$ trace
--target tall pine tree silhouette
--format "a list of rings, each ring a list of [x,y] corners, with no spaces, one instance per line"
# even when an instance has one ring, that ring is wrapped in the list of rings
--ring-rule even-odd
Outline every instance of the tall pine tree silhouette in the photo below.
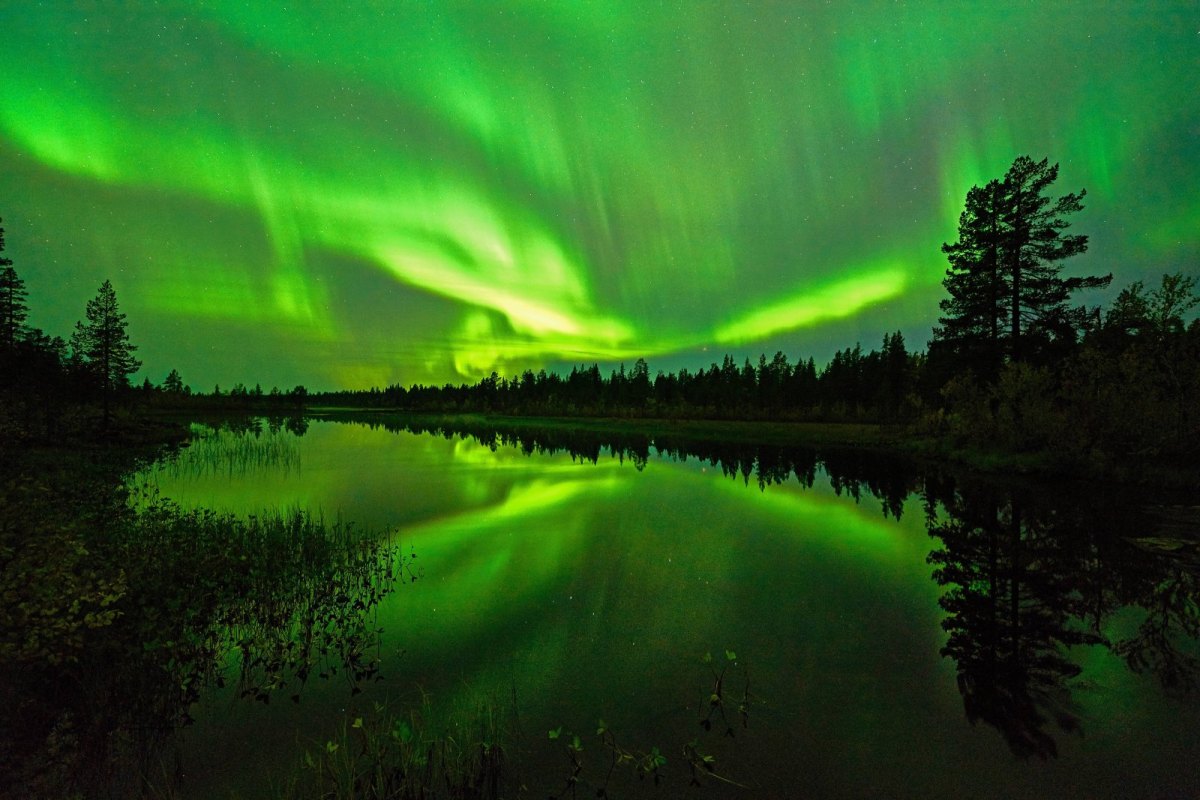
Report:
[[[991,377],[1004,360],[1026,361],[1036,349],[1073,342],[1077,331],[1087,323],[1087,310],[1068,306],[1072,294],[1077,290],[1107,286],[1112,277],[1062,277],[1063,260],[1087,251],[1087,235],[1068,234],[1069,216],[1082,210],[1085,190],[1053,199],[1046,193],[1058,177],[1058,165],[1021,156],[1014,160],[1002,180],[994,179],[983,187],[971,187],[959,221],[958,240],[941,246],[951,264],[943,284],[950,296],[940,303],[944,314],[934,332],[934,341],[949,348],[976,370]]]
[[[132,354],[137,348],[130,341],[126,331],[126,317],[119,310],[115,292],[109,280],[105,280],[99,289],[96,297],[88,302],[86,308],[86,324],[78,322],[71,341],[74,354],[98,383],[102,391],[105,426],[110,422],[111,400],[117,391],[128,385],[128,377],[142,365]]]
[[[24,331],[24,323],[27,318],[26,291],[24,284],[13,267],[11,259],[0,256],[0,350],[9,351],[15,348]],[[0,226],[0,254],[5,250],[4,229]]]
[[[969,365],[988,378],[995,376],[1003,357],[1003,325],[1005,291],[1000,271],[1001,217],[1004,201],[1004,188],[999,180],[993,179],[983,187],[972,187],[967,194],[965,207],[959,218],[958,241],[943,244],[942,249],[951,264],[943,284],[949,295],[939,303],[944,316],[938,318],[939,326],[934,329],[934,340],[950,343]]]

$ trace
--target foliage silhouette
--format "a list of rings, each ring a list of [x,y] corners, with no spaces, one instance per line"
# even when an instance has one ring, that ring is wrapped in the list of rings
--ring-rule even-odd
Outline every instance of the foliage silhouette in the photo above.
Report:
[[[297,703],[309,676],[341,677],[351,694],[379,674],[373,610],[398,582],[417,578],[413,557],[391,542],[303,515],[236,518],[204,511],[186,512],[139,489],[130,496],[120,477],[131,464],[109,462],[100,470],[64,457],[55,468],[30,477],[27,466],[15,465],[0,481],[0,702],[1,795],[20,789],[24,796],[69,796],[72,790],[119,796],[136,785],[176,729],[191,723],[190,709],[204,687],[221,687],[232,677],[241,696],[266,702],[282,692]],[[224,671],[229,657],[236,656],[233,676]]]
[[[0,255],[0,350],[11,351],[24,336],[28,310],[26,302],[27,292],[23,282],[12,266],[12,260]],[[0,227],[0,253],[5,250],[4,228]]]
[[[933,339],[947,350],[960,368],[971,368],[987,379],[994,378],[1004,358],[1016,362],[1051,352],[1066,354],[1094,315],[1083,308],[1068,308],[1068,300],[1076,290],[1108,286],[1112,276],[1062,278],[1058,262],[1087,251],[1087,236],[1064,233],[1070,225],[1067,216],[1081,211],[1085,192],[1069,193],[1054,200],[1044,194],[1057,178],[1058,165],[1021,156],[1015,159],[1002,180],[994,179],[983,187],[971,187],[959,221],[958,240],[941,246],[950,263],[944,285],[950,297],[940,302],[943,313]]]
[[[138,348],[130,342],[127,332],[126,316],[119,311],[115,292],[110,281],[105,280],[92,300],[88,301],[86,308],[86,323],[78,322],[71,338],[71,357],[83,372],[96,382],[102,394],[105,426],[109,425],[111,418],[111,402],[115,394],[128,386],[128,377],[139,369],[142,363],[132,356]]]

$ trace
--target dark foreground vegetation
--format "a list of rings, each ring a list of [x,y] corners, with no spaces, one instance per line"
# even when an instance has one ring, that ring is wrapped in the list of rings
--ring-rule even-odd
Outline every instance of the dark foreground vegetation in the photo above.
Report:
[[[0,517],[0,741],[0,795],[45,797],[141,794],[151,775],[162,774],[161,748],[190,719],[189,710],[204,689],[235,681],[242,696],[268,702],[273,693],[298,701],[308,678],[332,671],[353,686],[372,679],[378,670],[370,612],[394,587],[411,559],[388,540],[297,513],[240,518],[203,511],[184,511],[142,489],[127,487],[123,476],[137,464],[129,452],[109,449],[75,454],[41,451],[6,461],[0,480],[5,505]],[[232,656],[238,664],[231,676],[226,667]]]

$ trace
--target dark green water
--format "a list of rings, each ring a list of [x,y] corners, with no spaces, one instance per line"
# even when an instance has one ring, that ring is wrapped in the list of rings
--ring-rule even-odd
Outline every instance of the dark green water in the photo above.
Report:
[[[353,696],[344,680],[310,681],[299,703],[240,701],[232,688],[208,690],[180,738],[178,767],[186,797],[255,796],[295,768],[305,749],[325,741],[344,717],[383,699],[404,703],[429,694],[435,709],[469,705],[480,697],[515,698],[528,797],[558,793],[571,765],[546,732],[559,726],[582,734],[588,758],[602,758],[592,736],[601,717],[629,748],[658,747],[669,759],[657,796],[812,797],[1187,797],[1200,793],[1200,700],[1194,691],[1199,568],[1163,498],[959,479],[856,453],[821,454],[670,442],[667,456],[640,440],[618,440],[619,459],[596,437],[580,441],[558,434],[508,443],[313,420],[304,433],[259,433],[261,458],[221,459],[221,448],[196,448],[144,475],[179,503],[249,513],[298,507],[386,532],[417,555],[422,577],[387,596],[378,610],[382,680]],[[735,736],[700,727],[698,706],[714,685],[706,652],[721,665],[734,652],[726,693],[740,697],[750,676],[747,724],[729,709]],[[737,785],[709,780],[695,790],[679,752],[693,739]],[[615,796],[654,792],[618,779],[608,785]],[[601,760],[584,777],[603,778]]]

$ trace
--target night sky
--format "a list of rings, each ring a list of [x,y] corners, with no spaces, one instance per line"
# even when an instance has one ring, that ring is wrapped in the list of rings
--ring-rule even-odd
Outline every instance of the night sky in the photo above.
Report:
[[[1113,288],[1087,299],[1106,302],[1123,285],[1170,271],[1200,273],[1200,11],[1195,2],[1062,3],[620,2],[503,3],[31,2],[0,0],[0,208],[9,256],[28,287],[32,324],[65,337],[104,278],[111,278],[148,375],[156,383],[173,367],[196,389],[241,382],[326,388],[473,380],[488,373],[648,359],[652,369],[703,366],[727,353],[827,357],[855,340],[877,348],[884,332],[901,329],[912,347],[924,345],[938,312],[944,259],[967,188],[1001,174],[1022,153],[1062,164],[1055,194],[1086,188],[1088,195],[1071,231],[1090,236],[1090,252],[1069,262],[1070,274],[1115,274]]]

